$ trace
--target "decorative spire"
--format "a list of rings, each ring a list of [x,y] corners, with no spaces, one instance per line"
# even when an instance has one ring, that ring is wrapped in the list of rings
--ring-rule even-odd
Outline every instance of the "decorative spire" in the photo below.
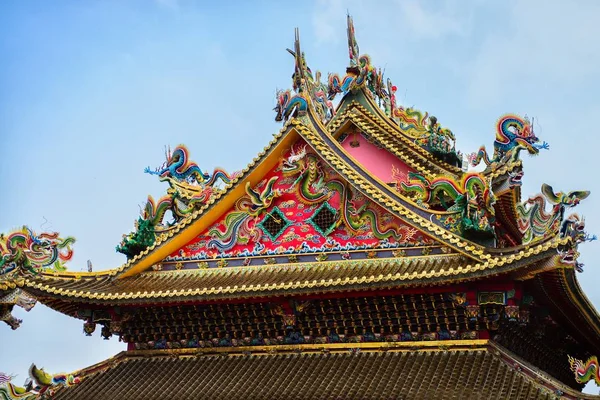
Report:
[[[350,65],[352,67],[356,67],[358,64],[358,59],[360,54],[358,45],[355,36],[355,32],[352,17],[347,13],[347,31]]]
[[[288,49],[286,50],[295,57],[295,70],[292,77],[294,90],[299,93],[309,91],[309,86],[313,80],[312,73],[306,62],[305,55],[301,50],[300,46],[299,29],[295,27],[295,35],[294,50]]]

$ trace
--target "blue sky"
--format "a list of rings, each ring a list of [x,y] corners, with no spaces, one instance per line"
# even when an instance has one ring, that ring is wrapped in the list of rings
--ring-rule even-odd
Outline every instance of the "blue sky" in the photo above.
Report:
[[[290,87],[294,61],[284,48],[293,46],[294,26],[300,28],[302,46],[312,70],[343,73],[347,63],[345,28],[346,9],[353,15],[361,53],[369,54],[398,88],[398,102],[430,112],[457,135],[457,146],[467,154],[484,144],[491,149],[496,119],[507,111],[535,117],[537,136],[550,143],[551,149],[525,161],[524,197],[537,193],[543,181],[560,190],[590,189],[593,194],[575,210],[585,216],[589,232],[600,232],[598,162],[597,128],[600,58],[598,50],[600,3],[593,0],[568,3],[555,0],[490,2],[482,1],[381,1],[376,6],[367,1],[322,1],[299,3],[268,1],[244,2],[138,1],[0,1],[0,162],[1,203],[0,230],[5,232],[24,224],[77,237],[71,270],[79,272],[90,258],[96,270],[118,267],[126,260],[113,249],[124,233],[129,232],[148,193],[158,198],[166,189],[156,178],[143,173],[144,167],[163,163],[165,145],[187,144],[195,161],[203,168],[224,167],[230,171],[243,168],[281,127],[274,120],[275,89]],[[82,334],[82,323],[37,305],[31,312],[15,311],[25,321],[17,332],[0,326],[0,342],[4,343],[0,371],[19,374],[16,383],[24,380],[31,361],[53,372],[73,370],[98,362],[125,348],[117,340],[103,341],[98,334],[90,338]],[[598,245],[594,243],[579,247],[586,271],[579,278],[592,303],[600,307]]]

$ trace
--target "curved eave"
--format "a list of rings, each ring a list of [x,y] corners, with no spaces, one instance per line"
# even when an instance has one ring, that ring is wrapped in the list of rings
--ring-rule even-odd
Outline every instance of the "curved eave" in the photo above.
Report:
[[[575,271],[571,269],[556,269],[538,275],[529,284],[532,290],[543,303],[551,309],[551,315],[564,325],[570,327],[571,334],[581,343],[585,343],[589,351],[594,354],[600,354],[600,315],[583,292],[579,284]]]
[[[245,194],[245,186],[248,182],[252,186],[256,185],[279,161],[279,157],[283,151],[290,147],[298,138],[293,129],[289,129],[290,123],[288,121],[275,137],[242,172],[238,177],[228,184],[223,192],[215,196],[204,206],[179,223],[174,229],[165,234],[158,236],[154,245],[148,248],[121,267],[114,271],[121,278],[134,275],[161,261],[173,252],[182,247],[206,229],[234,205],[237,200]]]
[[[355,260],[258,266],[254,267],[228,267],[217,269],[169,271],[160,272],[152,271],[117,280],[110,278],[97,279],[91,278],[69,279],[50,276],[37,276],[25,278],[19,285],[22,289],[38,298],[43,303],[63,313],[74,316],[83,303],[102,305],[149,304],[195,301],[231,300],[249,298],[260,298],[307,294],[439,286],[478,280],[525,270],[529,273],[535,273],[547,264],[546,260],[555,255],[559,241],[550,246],[546,244],[538,246],[529,253],[524,252],[518,257],[506,256],[500,261],[470,264],[469,260],[456,254],[446,255],[364,260]]]
[[[448,215],[448,213],[431,211],[422,208],[392,189],[373,175],[356,160],[327,132],[321,122],[313,113],[309,111],[310,124],[298,124],[296,129],[304,139],[338,174],[346,179],[358,190],[392,214],[431,237],[470,258],[477,261],[491,259],[493,254],[498,254],[498,249],[490,247],[486,247],[467,240],[434,222],[438,216]],[[519,253],[523,246],[500,249],[501,254]],[[550,238],[546,240],[554,240]]]

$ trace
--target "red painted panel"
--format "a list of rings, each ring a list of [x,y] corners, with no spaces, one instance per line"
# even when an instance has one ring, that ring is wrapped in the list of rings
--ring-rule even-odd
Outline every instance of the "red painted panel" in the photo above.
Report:
[[[366,140],[360,133],[352,133],[342,143],[342,147],[369,172],[381,180],[386,183],[394,183],[401,179],[407,181],[408,173],[414,171],[386,149],[380,148]]]

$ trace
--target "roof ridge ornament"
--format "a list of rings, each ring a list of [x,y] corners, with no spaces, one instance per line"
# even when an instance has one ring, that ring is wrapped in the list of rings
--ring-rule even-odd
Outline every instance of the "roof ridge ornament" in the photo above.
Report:
[[[585,361],[580,360],[568,355],[568,359],[571,371],[574,373],[576,382],[583,384],[594,381],[597,386],[600,386],[600,366],[598,360],[596,356],[592,356]]]
[[[305,53],[301,50],[299,33],[299,29],[295,27],[295,32],[294,49],[285,49],[295,58],[295,65],[294,72],[292,76],[292,87],[295,94],[290,90],[278,90],[276,93],[277,102],[275,107],[276,115],[275,119],[277,122],[286,121],[291,117],[301,117],[305,115],[310,104],[325,124],[335,115],[335,109],[327,94],[327,87],[320,81],[321,73],[317,70],[314,76],[306,61]]]
[[[71,237],[61,238],[58,232],[49,233],[45,232],[37,234],[28,227],[24,226],[19,230],[8,235],[0,234],[0,278],[9,274],[20,270],[35,274],[46,269],[52,269],[57,272],[66,270],[64,263],[72,258],[73,252],[70,246],[75,242],[75,238]]]
[[[532,123],[527,116],[523,118],[515,114],[506,114],[499,118],[496,129],[496,135],[494,143],[494,152],[491,159],[487,153],[485,146],[483,146],[475,153],[470,154],[468,157],[471,165],[475,167],[480,164],[482,160],[486,165],[486,169],[492,169],[498,166],[498,163],[502,164],[508,161],[516,161],[521,150],[527,150],[530,155],[537,155],[541,149],[549,150],[549,144],[546,142],[539,143],[540,139],[534,133]]]
[[[188,216],[205,205],[216,196],[224,191],[223,186],[230,185],[242,172],[227,173],[223,168],[215,168],[212,174],[204,171],[194,162],[189,159],[189,151],[185,145],[178,145],[171,151],[170,147],[165,149],[166,161],[154,171],[149,167],[145,168],[144,172],[153,175],[157,175],[160,181],[166,181],[170,186],[165,195],[155,201],[153,197],[149,196],[139,218],[134,222],[134,231],[123,236],[122,240],[116,248],[116,251],[126,255],[129,260],[157,242],[157,236],[162,235],[173,229]],[[171,211],[172,220],[166,221],[167,211]]]
[[[358,67],[358,60],[360,55],[359,48],[355,35],[355,30],[352,18],[348,12],[347,17],[347,34],[349,54],[350,63],[350,67]]]

